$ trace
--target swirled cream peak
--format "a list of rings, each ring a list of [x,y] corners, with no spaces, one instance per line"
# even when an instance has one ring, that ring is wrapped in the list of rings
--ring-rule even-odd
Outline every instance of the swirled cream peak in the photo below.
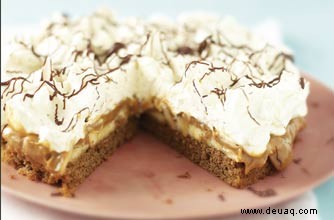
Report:
[[[2,129],[7,123],[12,128],[39,135],[41,142],[57,152],[70,151],[74,145],[87,135],[87,127],[98,123],[100,116],[109,113],[121,102],[128,98],[148,102],[153,98],[166,102],[176,118],[179,113],[185,113],[203,123],[233,144],[251,156],[259,156],[265,153],[271,135],[283,135],[291,119],[307,115],[306,100],[309,90],[309,84],[301,77],[298,69],[293,65],[291,54],[266,42],[238,24],[231,18],[220,19],[216,16],[201,15],[201,19],[193,15],[182,16],[177,22],[166,19],[155,19],[147,21],[138,18],[118,19],[108,10],[99,10],[90,16],[74,19],[64,16],[58,16],[54,21],[50,22],[38,33],[26,39],[13,39],[11,52],[8,56],[1,86],[2,114],[6,117],[1,122]],[[151,103],[153,107],[160,108],[157,103]]]

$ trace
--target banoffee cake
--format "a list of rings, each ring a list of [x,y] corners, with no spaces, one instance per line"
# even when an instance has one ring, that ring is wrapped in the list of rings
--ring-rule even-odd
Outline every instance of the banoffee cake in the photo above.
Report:
[[[209,15],[183,15],[176,21],[160,18],[146,20],[135,18],[116,19],[109,10],[101,9],[86,17],[73,18],[63,15],[58,15],[36,32],[28,36],[15,37],[8,48],[5,65],[1,72],[1,159],[14,166],[23,174],[33,179],[60,186],[64,195],[71,195],[79,184],[90,174],[123,143],[133,136],[138,128],[143,128],[160,138],[192,161],[234,187],[242,188],[287,166],[291,160],[293,143],[298,132],[304,125],[304,118],[307,113],[306,99],[309,93],[309,84],[294,65],[291,52],[283,46],[271,44],[229,18],[219,18]]]

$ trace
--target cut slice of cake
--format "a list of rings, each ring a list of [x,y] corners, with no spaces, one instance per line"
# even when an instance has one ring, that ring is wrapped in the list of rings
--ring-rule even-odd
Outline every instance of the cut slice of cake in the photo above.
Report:
[[[182,16],[177,22],[166,20],[116,19],[108,10],[100,10],[87,17],[72,20],[66,16],[58,16],[50,22],[39,32],[28,37],[15,38],[11,44],[11,50],[8,54],[5,68],[2,72],[1,91],[1,150],[2,160],[15,166],[22,173],[33,179],[60,186],[64,195],[71,195],[79,184],[119,146],[134,135],[140,121],[141,126],[165,141],[195,163],[235,187],[243,187],[286,167],[292,158],[293,140],[304,125],[304,118],[307,113],[306,101],[309,91],[309,84],[293,64],[291,53],[287,49],[272,45],[241,26],[229,18],[221,19],[210,16]]]

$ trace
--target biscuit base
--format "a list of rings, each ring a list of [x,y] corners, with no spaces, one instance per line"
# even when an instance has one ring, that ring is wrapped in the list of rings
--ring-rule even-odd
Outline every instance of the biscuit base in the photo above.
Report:
[[[148,131],[160,139],[197,165],[213,174],[230,185],[237,188],[243,188],[258,181],[266,176],[271,175],[277,172],[276,168],[275,168],[268,157],[267,162],[260,168],[255,168],[246,174],[244,163],[237,162],[229,158],[221,151],[209,146],[205,143],[199,141],[189,136],[184,136],[179,132],[170,128],[168,125],[160,122],[154,118],[148,115],[142,116],[141,126]]]

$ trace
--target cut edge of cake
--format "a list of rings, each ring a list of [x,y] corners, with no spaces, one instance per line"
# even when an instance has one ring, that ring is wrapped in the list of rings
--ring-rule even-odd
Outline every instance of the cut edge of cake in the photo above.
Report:
[[[95,146],[91,146],[81,153],[79,157],[74,160],[67,163],[66,168],[64,173],[58,174],[46,169],[43,165],[30,159],[25,155],[10,148],[6,147],[6,143],[2,141],[1,154],[2,160],[14,166],[20,174],[26,175],[29,179],[39,181],[59,187],[61,194],[68,197],[73,196],[78,186],[104,161],[113,154],[118,147],[134,136],[138,128],[138,122],[142,128],[157,137],[187,158],[202,168],[208,171],[230,185],[237,188],[243,188],[258,181],[266,176],[274,174],[278,170],[269,155],[266,160],[263,166],[252,169],[246,172],[244,163],[235,161],[231,159],[222,151],[210,146],[202,141],[196,139],[188,135],[183,135],[181,131],[173,129],[169,125],[158,120],[150,114],[145,113],[140,116],[131,116],[117,125],[116,129],[111,132],[107,137],[98,142]],[[287,128],[287,133],[282,136],[271,137],[271,141],[290,143],[292,148],[294,140],[300,130],[305,126],[305,122],[304,118],[296,118],[291,120]],[[279,169],[284,169],[290,162],[292,158],[292,150],[289,157]]]

